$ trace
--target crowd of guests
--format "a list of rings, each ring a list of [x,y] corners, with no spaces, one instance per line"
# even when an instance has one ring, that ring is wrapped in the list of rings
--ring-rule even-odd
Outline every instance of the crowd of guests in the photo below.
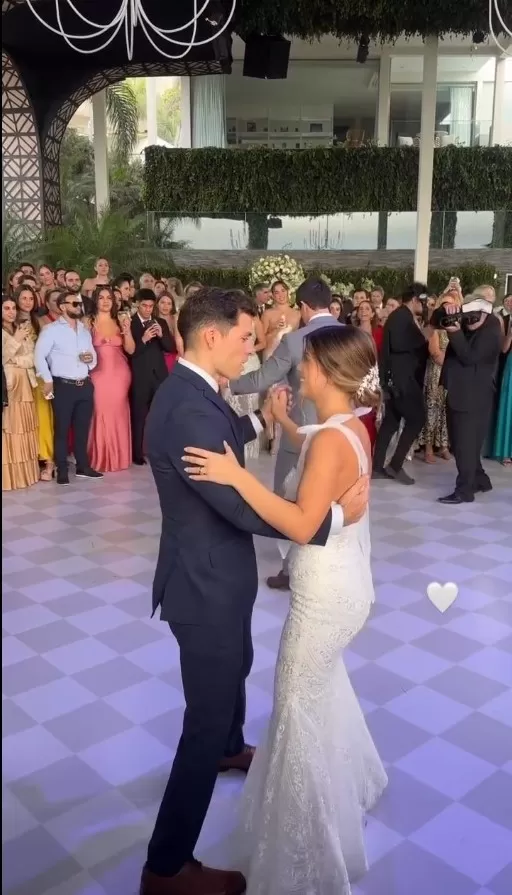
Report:
[[[202,286],[196,281],[184,287],[177,278],[156,278],[146,271],[137,280],[128,272],[112,278],[108,259],[99,258],[94,267],[94,274],[83,281],[79,271],[24,264],[10,275],[2,299],[2,374],[3,396],[2,448],[2,487],[4,491],[27,487],[40,480],[68,484],[72,460],[76,466],[76,475],[90,478],[144,464],[144,426],[154,395],[183,350],[178,324],[180,307]],[[369,292],[358,288],[349,299],[333,293],[330,311],[335,319],[366,331],[374,341],[379,356],[383,380],[393,350],[406,375],[416,380],[421,400],[411,400],[405,409],[392,403],[365,418],[375,452],[375,469],[406,484],[413,481],[404,468],[404,461],[419,451],[427,464],[450,458],[452,447],[446,410],[447,390],[440,376],[449,342],[448,332],[429,326],[432,313],[443,304],[462,305],[463,298],[458,280],[452,279],[442,295],[431,295],[418,283],[401,297],[389,296],[377,285]],[[253,290],[258,309],[253,335],[254,345],[244,372],[253,370],[274,353],[283,336],[301,327],[301,316],[284,281],[260,284]],[[486,454],[509,466],[512,461],[512,295],[508,295],[495,315],[500,327],[501,357],[494,374],[495,396]],[[239,414],[258,408],[259,395],[231,395],[226,382],[225,397]],[[492,286],[481,286],[475,292],[495,304],[497,296]],[[257,443],[249,449],[253,456],[260,449]],[[393,330],[393,346],[385,334]]]
[[[458,279],[452,278],[441,295],[429,294],[425,285],[415,284],[400,297],[386,297],[383,288],[376,286],[369,295],[361,290],[354,293],[353,298],[344,300],[339,296],[334,296],[330,311],[337,319],[360,327],[372,336],[378,353],[383,385],[393,365],[397,379],[397,366],[403,369],[404,375],[417,382],[417,388],[406,414],[402,407],[398,407],[395,420],[392,412],[393,402],[387,404],[387,420],[381,431],[380,420],[375,414],[366,420],[373,443],[377,442],[377,431],[381,432],[373,464],[382,472],[383,468],[406,484],[412,483],[412,479],[403,469],[403,462],[417,452],[427,464],[450,459],[452,447],[447,416],[447,388],[441,377],[450,337],[446,329],[431,327],[431,318],[438,309],[451,304],[461,309],[464,300]],[[505,296],[502,307],[496,308],[496,293],[494,287],[484,284],[475,289],[473,295],[482,297],[493,305],[501,336],[501,352],[493,375],[494,395],[489,420],[484,454],[508,466],[512,464],[512,363],[511,352],[512,330],[512,294]],[[393,336],[384,343],[385,325],[391,314],[402,307],[404,311],[395,315],[389,329]],[[394,443],[388,435],[390,430],[396,436]],[[385,460],[393,457],[391,465]]]

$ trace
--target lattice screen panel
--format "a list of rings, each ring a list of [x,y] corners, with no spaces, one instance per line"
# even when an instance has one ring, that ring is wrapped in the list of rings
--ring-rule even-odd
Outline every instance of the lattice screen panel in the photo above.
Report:
[[[41,164],[39,136],[31,102],[19,72],[6,52],[2,51],[2,196],[4,215],[14,223],[19,222],[27,234],[40,231],[43,222]]]

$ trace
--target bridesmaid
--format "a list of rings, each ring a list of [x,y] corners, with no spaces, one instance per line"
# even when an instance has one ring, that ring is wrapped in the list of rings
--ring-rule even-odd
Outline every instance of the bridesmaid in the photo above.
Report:
[[[82,286],[82,295],[89,297],[91,297],[99,285],[108,285],[110,281],[110,265],[107,259],[101,257],[96,260],[94,267],[95,276],[86,279]]]
[[[177,322],[178,316],[174,297],[165,291],[158,299],[157,304],[157,316],[163,319],[167,323],[169,330],[174,338],[178,352],[172,353],[164,353],[164,357],[169,373],[176,362],[177,358],[183,354],[183,342],[177,328]]]
[[[17,308],[13,299],[7,296],[2,296],[2,359],[7,389],[7,406],[4,407],[2,417],[2,491],[8,491],[25,488],[36,483],[39,479],[37,418],[33,392],[36,382],[34,366],[34,349],[28,321],[17,326]]]
[[[54,472],[54,428],[52,403],[44,397],[42,380],[38,379],[34,391],[34,398],[38,422],[39,460],[43,462],[44,466],[41,472],[40,479],[47,482],[52,480]],[[42,327],[42,320],[37,313],[37,300],[33,289],[26,285],[21,287],[15,292],[14,299],[18,310],[17,323],[27,323],[30,328],[30,333],[34,346]]]
[[[90,375],[94,386],[94,409],[89,436],[88,449],[91,466],[102,472],[112,472],[127,469],[132,461],[130,411],[128,398],[131,376],[126,354],[133,354],[135,347],[130,328],[131,319],[126,313],[119,320],[112,290],[107,286],[99,286],[93,291],[92,304],[91,327],[93,342],[99,362]]]

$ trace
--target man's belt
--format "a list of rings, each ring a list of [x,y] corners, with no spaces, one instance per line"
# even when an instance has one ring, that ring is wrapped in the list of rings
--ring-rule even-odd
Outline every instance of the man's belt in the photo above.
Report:
[[[55,377],[55,380],[64,384],[78,386],[76,387],[81,387],[89,381],[89,377],[88,376],[84,378],[76,380],[59,377]]]

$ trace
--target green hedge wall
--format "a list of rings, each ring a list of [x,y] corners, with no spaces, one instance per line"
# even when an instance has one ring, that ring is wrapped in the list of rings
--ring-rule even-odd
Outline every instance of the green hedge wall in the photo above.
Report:
[[[242,150],[210,148],[189,150],[154,147],[147,148],[144,181],[144,202],[149,211],[186,216],[220,213],[331,214],[343,212],[412,211],[416,209],[419,150],[411,148],[369,146],[355,149],[339,148],[292,150],[261,148]],[[435,152],[432,210],[496,210],[512,208],[512,148],[497,146],[488,148],[468,148],[446,147]]]
[[[485,0],[419,0],[279,0],[238,0],[235,18],[235,30],[242,34],[259,33],[276,34],[283,33],[291,36],[309,39],[327,34],[343,37],[359,38],[363,32],[384,38],[395,38],[401,33],[427,35],[431,34],[458,33],[468,34],[478,29],[489,33],[488,4]],[[500,11],[505,22],[511,23],[512,5],[509,0],[500,0]],[[497,33],[503,30],[496,20],[495,27]]]
[[[337,268],[317,270],[309,269],[305,272],[309,275],[325,274],[332,282],[352,282],[357,288],[364,278],[368,278],[385,289],[387,295],[398,295],[414,280],[412,268],[393,269],[389,268],[374,269],[353,269]],[[450,277],[456,276],[460,278],[463,291],[467,294],[479,285],[486,283],[493,284],[496,270],[492,265],[467,265],[447,270],[433,269],[429,274],[428,283],[430,291],[437,294],[446,288]],[[249,268],[232,269],[176,268],[173,272],[184,284],[195,281],[212,286],[221,286],[227,288],[238,288],[247,290],[249,285]]]

